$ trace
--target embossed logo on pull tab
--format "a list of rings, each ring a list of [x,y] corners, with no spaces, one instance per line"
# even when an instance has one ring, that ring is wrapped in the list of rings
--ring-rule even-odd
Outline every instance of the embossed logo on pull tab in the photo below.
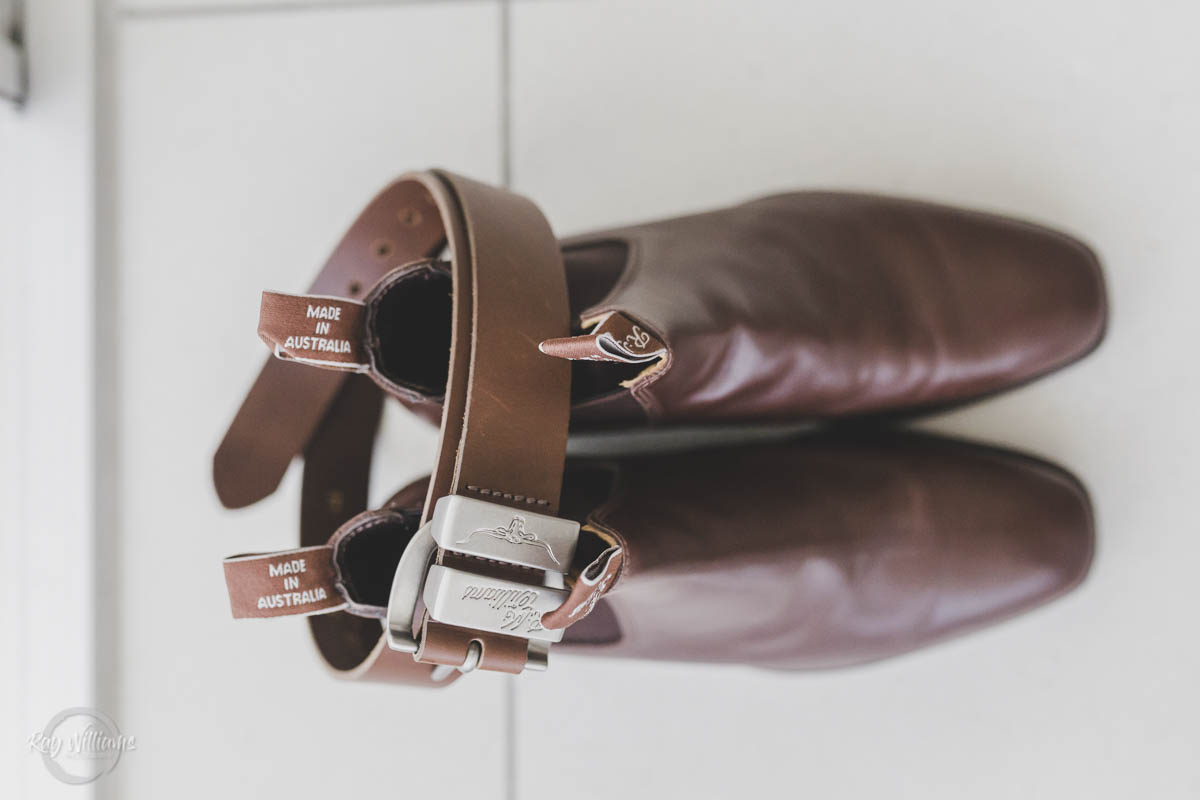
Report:
[[[651,336],[641,329],[640,326],[634,325],[630,334],[625,337],[622,343],[625,348],[631,350],[640,350],[646,347],[650,342]]]
[[[511,544],[522,545],[529,545],[542,548],[556,565],[560,564],[559,560],[554,553],[547,542],[541,539],[533,532],[526,528],[526,522],[524,516],[516,515],[505,527],[483,528],[478,528],[472,531],[465,537],[457,541],[456,544],[464,544],[468,542],[475,536],[481,534],[505,540]]]

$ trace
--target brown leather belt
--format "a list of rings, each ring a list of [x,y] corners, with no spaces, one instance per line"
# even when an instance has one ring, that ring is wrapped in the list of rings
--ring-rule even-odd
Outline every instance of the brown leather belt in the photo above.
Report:
[[[421,530],[407,549],[394,585],[386,638],[377,621],[328,610],[342,607],[330,597],[308,618],[319,648],[332,667],[345,677],[434,683],[433,665],[517,672],[544,664],[548,643],[557,637],[540,624],[541,616],[560,608],[568,596],[561,582],[570,564],[579,526],[557,517],[568,425],[570,364],[538,352],[538,342],[569,334],[567,293],[559,246],[540,210],[523,197],[442,171],[406,174],[375,198],[343,239],[309,291],[329,297],[330,318],[373,286],[395,265],[430,258],[448,245],[453,279],[451,351],[437,461],[429,484]],[[317,547],[366,505],[370,455],[381,409],[381,391],[366,378],[346,371],[332,373],[273,358],[263,369],[214,457],[214,479],[221,501],[231,508],[245,506],[273,493],[294,455],[304,454],[301,547]],[[256,563],[250,556],[233,565]]]

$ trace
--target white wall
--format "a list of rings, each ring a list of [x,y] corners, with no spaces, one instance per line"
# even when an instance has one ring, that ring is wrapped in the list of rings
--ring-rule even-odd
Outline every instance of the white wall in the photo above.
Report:
[[[67,32],[83,44],[45,66],[29,112],[19,118],[0,107],[0,258],[7,286],[26,286],[0,334],[44,306],[53,269],[100,267],[101,324],[112,325],[112,372],[67,392],[59,375],[28,370],[32,354],[88,368],[63,338],[0,344],[3,403],[0,467],[1,556],[8,600],[55,549],[87,552],[93,531],[89,486],[103,486],[101,609],[112,613],[97,643],[102,680],[96,700],[143,745],[99,785],[111,798],[325,796],[345,790],[442,796],[603,797],[611,791],[593,779],[598,758],[617,760],[625,796],[727,797],[779,790],[819,797],[1182,798],[1200,795],[1195,569],[1200,543],[1189,502],[1198,476],[1196,324],[1189,297],[1200,289],[1195,213],[1200,206],[1200,58],[1192,41],[1200,13],[1188,2],[797,2],[664,0],[515,0],[507,21],[501,2],[394,2],[261,0],[110,0],[95,32],[84,15]],[[227,618],[219,561],[227,553],[288,546],[294,539],[299,475],[290,474],[278,496],[245,513],[222,511],[209,485],[209,456],[264,354],[253,333],[260,288],[301,289],[371,192],[402,170],[434,164],[514,186],[540,202],[559,232],[706,207],[785,187],[855,188],[910,194],[1016,214],[1071,230],[1095,244],[1107,265],[1114,310],[1109,342],[1086,362],[1030,387],[929,423],[936,428],[1028,449],[1069,465],[1090,484],[1099,513],[1100,552],[1090,582],[1055,606],[983,634],[870,668],[814,676],[558,658],[549,673],[515,680],[476,674],[445,694],[341,684],[325,676],[299,620],[236,624]],[[58,678],[46,648],[91,647],[87,631],[31,628],[6,601],[0,625],[21,629],[27,659],[0,650],[0,686],[24,673],[21,691],[0,691],[3,729],[17,736],[88,693],[90,661]],[[427,469],[433,435],[394,410],[374,494]],[[17,774],[17,796],[57,791],[27,753],[0,748],[0,770]],[[87,594],[86,559],[72,557],[51,584]],[[91,42],[98,46],[100,109],[94,130],[89,109]],[[38,517],[61,468],[63,524]],[[101,443],[99,475],[80,472],[75,449]],[[86,292],[70,294],[74,331],[91,327]],[[85,423],[95,390],[103,426],[116,425],[111,439]],[[506,41],[512,77],[503,85]],[[511,118],[511,151],[500,132]]]
[[[0,419],[0,578],[4,580],[0,625],[7,639],[0,651],[0,724],[6,744],[0,756],[0,787],[22,797],[90,796],[90,789],[56,784],[26,747],[28,737],[66,707],[96,703],[94,620],[96,520],[94,505],[94,202],[94,22],[91,8],[68,0],[43,0],[27,5],[25,37],[30,50],[31,98],[20,112],[0,100],[0,279],[5,287],[0,326]]]

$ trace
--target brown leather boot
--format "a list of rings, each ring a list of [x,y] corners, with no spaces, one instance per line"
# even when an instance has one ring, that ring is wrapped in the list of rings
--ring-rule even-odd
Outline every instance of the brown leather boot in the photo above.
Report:
[[[1054,465],[1014,452],[919,435],[894,435],[877,438],[822,438],[771,446],[623,460],[612,466],[609,502],[588,512],[584,529],[620,543],[626,557],[613,589],[587,618],[567,628],[564,643],[570,652],[642,658],[741,663],[788,669],[841,667],[888,657],[989,625],[1052,600],[1079,585],[1089,569],[1094,547],[1093,516],[1086,490],[1074,476]]]
[[[572,425],[814,419],[939,408],[988,396],[1065,366],[1091,351],[1102,338],[1106,317],[1105,289],[1097,258],[1085,245],[1061,233],[1005,218],[908,200],[826,192],[803,192],[767,197],[722,210],[569,238],[561,244],[574,335],[541,342],[542,352],[572,360]],[[435,419],[448,376],[451,321],[451,278],[447,263],[420,260],[391,271],[365,294],[365,309],[331,328],[334,339],[350,341],[344,352],[313,349],[322,344],[306,317],[296,318],[297,297],[266,293],[260,333],[279,356],[314,365],[365,371],[386,391]],[[530,298],[511,297],[508,314],[518,316]]]
[[[726,662],[785,669],[827,668],[856,664],[895,655],[981,627],[1045,603],[1077,586],[1088,570],[1093,550],[1092,513],[1086,492],[1077,479],[1054,465],[1017,453],[926,436],[897,434],[871,438],[829,435],[770,445],[663,456],[568,462],[560,515],[581,522],[582,534],[569,573],[577,577],[559,611],[544,615],[540,586],[505,592],[482,579],[432,601],[428,582],[442,579],[431,570],[424,597],[445,614],[455,606],[477,606],[522,634],[566,626],[561,648],[574,653],[698,662]],[[351,615],[384,618],[400,556],[418,530],[425,481],[403,489],[385,508],[359,515],[339,529],[319,557],[326,560],[326,593],[346,602]],[[342,638],[327,634],[326,649],[365,647],[352,639],[357,621],[341,616]],[[538,549],[530,541],[511,535],[503,546],[516,553]],[[364,632],[369,643],[379,636],[376,622]]]

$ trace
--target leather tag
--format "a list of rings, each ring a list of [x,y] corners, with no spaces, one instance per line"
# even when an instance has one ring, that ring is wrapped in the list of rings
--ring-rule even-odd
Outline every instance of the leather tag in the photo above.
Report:
[[[541,619],[542,625],[548,629],[562,629],[582,619],[591,613],[599,599],[613,587],[624,560],[624,551],[620,546],[614,546],[606,550],[598,556],[583,570],[566,599],[560,607],[543,615]]]
[[[643,325],[619,312],[613,312],[598,320],[584,321],[596,325],[589,333],[583,335],[545,340],[539,344],[539,350],[545,354],[569,360],[581,360],[604,361],[636,364],[653,362],[666,356],[666,345]]]
[[[258,334],[278,358],[327,368],[363,372],[369,367],[364,347],[365,306],[361,303],[342,298],[308,295],[295,295],[273,292],[262,292]]]
[[[332,558],[333,548],[327,544],[270,553],[241,555],[225,559],[223,563],[233,618],[255,618],[320,614],[340,610],[346,606],[345,600],[336,589],[336,573]]]

